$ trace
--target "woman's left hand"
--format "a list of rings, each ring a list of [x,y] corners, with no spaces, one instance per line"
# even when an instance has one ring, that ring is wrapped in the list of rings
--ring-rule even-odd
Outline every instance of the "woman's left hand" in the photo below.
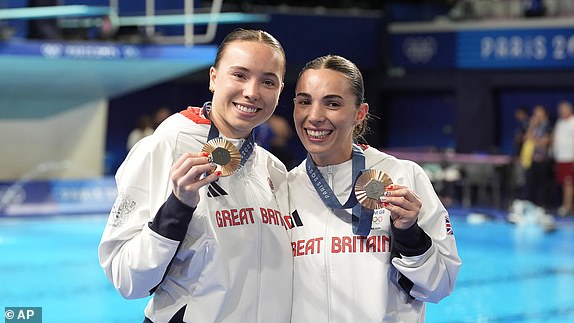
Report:
[[[421,200],[415,192],[404,186],[393,184],[387,187],[385,191],[384,196],[380,198],[380,200],[384,207],[390,211],[392,224],[397,228],[402,229],[407,229],[416,223],[419,212],[422,206]]]

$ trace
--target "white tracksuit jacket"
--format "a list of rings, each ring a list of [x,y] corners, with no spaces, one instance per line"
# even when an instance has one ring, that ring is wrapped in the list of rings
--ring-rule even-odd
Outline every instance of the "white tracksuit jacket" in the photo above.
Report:
[[[461,264],[447,213],[422,168],[410,161],[400,160],[372,148],[365,148],[366,168],[379,169],[388,174],[395,183],[409,187],[422,199],[422,205],[417,224],[406,230],[391,228],[389,211],[385,209],[375,210],[371,231],[368,237],[353,236],[350,210],[334,210],[326,207],[307,176],[304,162],[289,172],[289,183],[292,235],[292,245],[294,256],[294,283],[292,323],[402,322],[409,323],[424,321],[425,302],[437,302],[451,293]],[[319,169],[341,203],[345,203],[352,189],[352,161]]]
[[[184,152],[199,152],[207,139],[210,123],[202,116],[200,108],[189,108],[166,119],[152,135],[141,140],[130,152],[116,174],[119,195],[112,210],[99,247],[100,264],[115,287],[125,298],[139,298],[149,296],[153,291],[153,297],[145,310],[146,317],[154,322],[168,322],[177,313],[186,322],[247,322],[289,322],[292,302],[292,253],[286,224],[283,215],[288,213],[287,173],[283,163],[257,145],[244,166],[230,176],[220,178],[215,184],[201,188],[199,205],[195,209],[187,207],[173,196],[170,178],[170,167]],[[228,140],[239,146],[244,140]]]

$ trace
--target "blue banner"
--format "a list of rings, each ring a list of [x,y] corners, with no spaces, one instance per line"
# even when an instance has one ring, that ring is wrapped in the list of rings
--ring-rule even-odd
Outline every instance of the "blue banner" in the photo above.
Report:
[[[89,214],[104,214],[110,211],[116,198],[117,192],[114,177],[104,177],[104,178],[80,180],[59,180],[0,183],[0,217],[36,216],[41,215],[66,215]]]
[[[400,33],[391,35],[391,59],[394,66],[400,66],[406,68],[455,68],[455,51],[456,37],[455,33],[438,32],[436,33],[418,33],[406,34]]]
[[[415,28],[394,27],[399,32],[391,32],[391,61],[393,66],[414,69],[460,68],[465,69],[501,69],[524,68],[574,68],[574,27],[554,27],[543,25],[536,27],[512,26],[490,26],[483,24],[474,26],[453,24],[441,31],[425,32],[424,29],[431,29],[432,24],[419,25]]]
[[[468,31],[459,31],[457,37],[457,66],[461,68],[541,68],[574,67],[574,29],[556,28],[540,28],[538,29],[515,29]]]
[[[216,51],[216,46],[198,45],[191,46],[177,45],[128,45],[100,42],[63,42],[49,41],[45,42],[41,41],[11,41],[9,42],[0,42],[0,55],[29,56],[43,57],[50,59],[75,59],[106,60],[155,59],[182,60],[192,61],[197,60],[205,60],[212,61]]]

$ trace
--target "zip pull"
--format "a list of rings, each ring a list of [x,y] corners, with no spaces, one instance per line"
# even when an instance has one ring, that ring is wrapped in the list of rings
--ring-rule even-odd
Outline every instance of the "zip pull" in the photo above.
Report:
[[[327,169],[329,185],[333,191],[333,180],[334,176],[333,167],[332,165],[327,165],[328,169]]]

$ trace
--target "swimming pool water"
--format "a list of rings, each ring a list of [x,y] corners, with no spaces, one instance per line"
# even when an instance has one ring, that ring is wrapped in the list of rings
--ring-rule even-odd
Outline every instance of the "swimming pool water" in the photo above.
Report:
[[[453,294],[438,304],[428,304],[426,321],[443,323],[462,322],[574,322],[574,227],[559,228],[556,232],[548,233],[537,227],[516,226],[502,222],[489,222],[473,225],[466,222],[463,217],[453,217],[454,232],[463,264]],[[0,219],[0,307],[17,306],[42,306],[43,322],[141,322],[147,299],[125,300],[115,290],[98,265],[97,248],[106,220],[105,216],[77,216],[24,219]]]
[[[436,305],[431,303],[427,307],[427,322],[574,322],[574,227],[563,227],[552,233],[545,233],[543,229],[535,226],[517,226],[503,222],[490,222],[474,225],[465,223],[464,219],[456,219],[455,232],[459,253],[463,262],[453,294]]]
[[[65,217],[45,219],[30,219],[18,220],[4,219],[0,220],[0,274],[3,281],[0,285],[0,307],[15,306],[35,306],[42,307],[43,322],[142,322],[146,299],[126,300],[119,295],[105,276],[98,263],[97,248],[107,218],[99,217]]]

